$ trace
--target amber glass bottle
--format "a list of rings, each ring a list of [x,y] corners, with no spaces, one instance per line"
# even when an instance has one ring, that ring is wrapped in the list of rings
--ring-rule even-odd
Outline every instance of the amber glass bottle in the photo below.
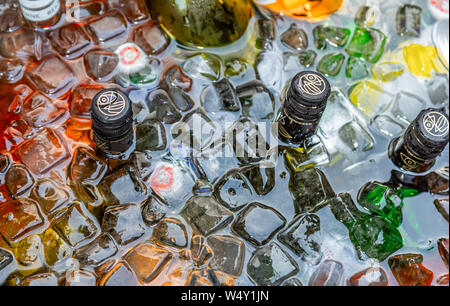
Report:
[[[331,14],[336,11],[342,6],[343,0],[260,0],[259,2],[265,5],[270,9],[286,15],[298,18],[311,20],[312,21],[318,21],[323,19],[327,17]]]

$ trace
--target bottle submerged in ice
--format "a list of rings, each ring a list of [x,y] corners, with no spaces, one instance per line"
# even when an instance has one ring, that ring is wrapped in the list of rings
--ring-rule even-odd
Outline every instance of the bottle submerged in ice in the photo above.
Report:
[[[119,89],[106,89],[101,91],[94,97],[90,111],[92,119],[92,127],[94,142],[96,147],[101,154],[108,158],[115,159],[128,159],[135,149],[136,145],[136,140],[135,129],[133,125],[133,118],[131,102],[127,95]]]
[[[428,171],[435,163],[438,156],[443,152],[449,141],[449,120],[447,114],[441,110],[437,109],[428,109],[422,111],[407,129],[403,136],[393,139],[389,146],[389,157],[396,166],[403,170],[418,173],[422,173]]]

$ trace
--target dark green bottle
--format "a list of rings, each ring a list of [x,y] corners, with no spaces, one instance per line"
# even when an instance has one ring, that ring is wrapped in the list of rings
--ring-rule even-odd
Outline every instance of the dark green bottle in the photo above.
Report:
[[[279,138],[287,143],[298,144],[303,144],[303,142],[315,134],[323,113],[326,107],[328,98],[331,92],[331,88],[327,79],[320,73],[312,71],[303,71],[295,76],[292,80],[287,90],[284,98],[283,105],[278,121]]]
[[[428,171],[435,163],[436,159],[443,151],[447,145],[449,140],[449,120],[447,114],[441,110],[432,108],[422,111],[414,121],[409,126],[403,136],[393,139],[389,146],[389,156],[393,163],[400,169],[416,173],[422,173]]]
[[[135,130],[133,124],[133,116],[131,102],[127,95],[119,89],[106,89],[99,92],[93,99],[90,111],[92,120],[92,128],[94,141],[97,151],[108,158],[122,160],[128,159],[135,149],[136,145],[136,141]]]

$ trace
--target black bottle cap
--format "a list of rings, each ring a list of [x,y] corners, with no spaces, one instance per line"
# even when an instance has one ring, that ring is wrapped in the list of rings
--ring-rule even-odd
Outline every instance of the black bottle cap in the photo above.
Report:
[[[289,115],[298,120],[315,120],[320,119],[326,107],[328,99],[331,93],[331,87],[327,79],[322,74],[312,71],[303,71],[295,76],[292,80],[285,102],[286,111],[288,111]]]
[[[99,92],[93,99],[90,111],[92,119],[92,127],[95,133],[106,140],[115,140],[125,135],[131,131],[133,127],[133,118],[131,102],[126,94],[120,90],[116,89],[106,89]]]
[[[303,71],[295,76],[292,81],[289,91],[292,98],[300,104],[311,107],[315,108],[319,108],[323,107],[327,100],[331,92],[331,88],[329,83],[327,79],[321,74],[317,72],[311,71]]]
[[[422,111],[418,116],[411,124],[408,128],[405,134],[405,141],[410,149],[425,159],[431,159],[437,157],[445,148],[449,141],[449,118],[442,110],[430,108]]]

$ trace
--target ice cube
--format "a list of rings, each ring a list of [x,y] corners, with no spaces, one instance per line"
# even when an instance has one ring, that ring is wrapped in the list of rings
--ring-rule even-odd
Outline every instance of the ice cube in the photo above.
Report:
[[[10,243],[17,242],[39,228],[44,225],[44,219],[38,205],[35,201],[28,199],[21,199],[16,201],[8,201],[0,205],[0,233],[4,239]]]
[[[167,145],[167,141],[166,132],[165,128],[162,123],[156,120],[147,120],[136,126],[136,139],[137,137],[136,149],[141,152],[147,151],[161,151],[165,149]]]
[[[159,54],[165,51],[169,45],[171,40],[170,38],[161,26],[155,22],[156,21],[151,20],[137,27],[134,33],[134,42],[145,51],[148,55],[154,55]]]
[[[171,252],[167,251],[167,250],[156,247],[149,243],[143,243],[136,247],[126,255],[125,259],[135,272],[140,282],[146,284],[151,283],[159,274],[171,261],[174,256]]]
[[[53,47],[57,50],[60,55],[70,60],[76,59],[81,56],[89,49],[92,44],[91,39],[83,27],[77,24],[69,24],[50,32],[49,37]]]
[[[87,74],[95,81],[104,82],[110,80],[116,73],[119,62],[119,58],[115,53],[102,50],[94,50],[87,52],[84,58],[84,63]]]
[[[96,276],[94,273],[87,270],[76,270],[69,273],[66,277],[65,281],[64,286],[84,286],[82,287],[91,286],[96,286]]]
[[[140,284],[134,272],[126,262],[118,262],[107,274],[103,276],[99,283],[99,286],[136,286]]]
[[[49,228],[45,232],[41,234],[41,238],[45,260],[47,265],[53,266],[67,258],[68,258],[72,255],[72,251],[70,247],[53,229]]]
[[[74,156],[68,170],[68,174],[71,184],[74,185],[76,190],[83,201],[93,206],[97,206],[102,203],[102,197],[97,187],[98,185],[105,175],[107,171],[107,166],[106,162],[95,155],[95,152],[83,147],[75,149]]]
[[[11,197],[14,199],[25,197],[29,195],[29,192],[33,187],[35,183],[35,179],[28,169],[24,166],[20,164],[13,164],[10,168],[5,176],[5,183]]]
[[[89,244],[77,249],[74,254],[74,258],[76,258],[82,265],[86,265],[90,266],[97,267],[104,263],[110,258],[117,254],[118,248],[114,240],[109,233],[103,233],[90,243]]]
[[[348,284],[352,286],[388,286],[388,277],[386,273],[383,268],[379,267],[372,267],[367,269],[366,269],[355,274],[349,279]]]
[[[53,100],[49,98],[40,92],[35,92],[24,101],[22,108],[22,117],[27,120],[29,124],[37,128],[41,128],[49,125],[54,124],[67,118],[67,107],[65,102],[57,100]]]
[[[233,233],[243,238],[254,246],[258,247],[267,244],[275,235],[279,231],[286,225],[286,219],[279,212],[272,208],[263,204],[256,202],[249,204],[244,210],[242,210],[239,214],[231,227]],[[264,223],[260,221],[264,219]]]
[[[121,204],[123,205],[109,206],[105,211],[102,223],[102,232],[109,232],[119,245],[126,245],[138,239],[144,235],[146,231],[146,227],[143,223],[140,206],[136,204]]]
[[[282,284],[285,280],[299,272],[299,267],[292,257],[275,242],[272,243],[264,247],[256,249],[248,263],[247,269],[247,273],[250,279],[258,286],[276,286]]]
[[[66,142],[60,132],[49,128],[46,128],[35,137],[22,143],[17,149],[17,153],[20,157],[23,163],[35,174],[42,175],[50,171],[70,157],[70,153],[68,151]]]
[[[187,202],[181,213],[183,217],[195,231],[205,236],[215,233],[231,222],[233,218],[233,214],[229,211],[221,206],[215,199],[214,197],[208,196],[195,196],[190,199]]]
[[[179,220],[174,218],[166,218],[158,222],[158,223],[153,230],[153,239],[159,244],[180,249],[186,248],[188,244],[188,236],[186,228],[183,223]]]
[[[282,34],[281,34],[280,38],[282,43],[287,46],[293,49],[298,50],[307,49],[308,47],[308,38],[306,33],[303,29],[299,28],[297,24],[293,23],[287,31]]]
[[[90,34],[95,40],[99,44],[117,44],[125,39],[128,29],[127,23],[124,18],[122,14],[118,11],[113,10],[105,14],[91,20],[87,25],[87,29]]]
[[[31,198],[38,202],[40,206],[47,215],[51,215],[58,211],[64,209],[70,204],[70,200],[72,196],[70,190],[65,186],[61,184],[50,178],[43,178],[38,180],[36,184],[31,193]]]
[[[289,183],[289,187],[292,197],[293,195],[295,208],[297,213],[308,212],[314,212],[327,204],[326,201],[333,197],[334,193],[325,175],[322,171],[315,168],[310,168],[303,171],[297,172],[292,175]]]
[[[140,204],[147,199],[148,193],[147,187],[140,178],[136,169],[130,165],[126,165],[107,176],[101,181],[98,187],[104,198],[106,206],[109,206],[134,203]]]
[[[72,69],[66,62],[56,55],[49,55],[44,58],[32,66],[26,73],[28,77],[35,87],[50,97],[55,98],[61,97],[70,91],[77,81],[77,78]]]
[[[124,3],[121,3],[122,8],[122,12],[123,12],[130,23],[137,24],[148,19],[150,17],[144,0],[129,0]]]
[[[96,236],[97,236],[100,230],[100,226],[96,220],[87,210],[83,204],[74,202],[66,211],[66,212],[55,221],[53,228],[71,247],[79,247],[88,243]]]
[[[213,257],[209,264],[209,268],[216,270],[229,274],[229,275],[237,277],[241,275],[244,263],[245,255],[245,246],[243,242],[236,238],[232,236],[220,236],[216,235],[208,237],[207,242],[211,249],[213,254]]]
[[[184,61],[183,70],[192,77],[195,78],[206,81],[218,81],[222,74],[223,66],[221,59],[217,56],[213,54],[207,53],[201,53],[193,55]]]
[[[15,83],[21,80],[24,74],[25,68],[25,67],[21,61],[15,59],[11,59],[11,60],[6,59],[4,60],[0,60],[0,81],[2,82],[11,83]]]
[[[325,260],[317,269],[311,277],[309,282],[309,286],[340,286],[343,275],[344,269],[343,265],[339,262],[334,260]]]
[[[166,124],[172,124],[178,122],[181,118],[181,114],[177,110],[173,102],[166,91],[160,89],[158,90],[152,91],[148,97],[147,102],[148,107],[150,114],[150,118],[158,120]]]
[[[194,235],[191,240],[191,250],[192,258],[196,267],[200,267],[206,264],[212,257],[213,256],[212,251],[208,245],[206,244],[205,237],[201,235]]]
[[[253,191],[250,186],[249,182],[242,172],[242,169],[233,169],[228,172],[224,177],[219,180],[215,186],[215,195],[222,205],[233,211],[237,211],[239,210],[251,202],[253,198]]]
[[[320,263],[323,255],[322,254],[321,247],[322,239],[320,223],[320,216],[313,214],[303,214],[296,216],[287,229],[278,235],[278,240],[291,249],[296,255],[301,257],[306,262],[312,265],[316,265]]]
[[[256,62],[256,74],[258,79],[261,80],[266,87],[273,90],[278,93],[280,93],[282,88],[282,80],[283,60],[278,52],[264,51],[258,55]]]
[[[41,58],[42,54],[43,43],[41,38],[38,35],[36,31],[31,31],[27,28],[23,28],[16,31],[10,33],[6,33],[1,35],[0,44],[0,54],[7,58],[17,58],[26,61],[33,61]]]

